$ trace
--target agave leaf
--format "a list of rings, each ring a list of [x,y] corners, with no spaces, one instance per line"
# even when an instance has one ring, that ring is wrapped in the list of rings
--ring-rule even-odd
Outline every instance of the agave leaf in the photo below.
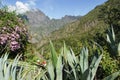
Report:
[[[68,50],[64,41],[63,52],[63,57],[65,61],[66,64],[67,62],[67,56]]]
[[[45,76],[46,71],[42,71],[40,68],[39,71],[34,77],[33,80],[38,79],[36,80],[40,79],[39,80],[41,79],[44,74]]]
[[[22,77],[22,69],[21,67],[17,77],[17,80],[23,80],[21,79]]]
[[[45,74],[40,80],[42,79],[43,80],[49,80],[47,76]]]
[[[68,54],[67,55],[67,59],[68,63],[71,68],[70,74],[71,73],[73,72],[75,79],[76,80],[77,78],[76,74],[75,67],[73,64],[74,60],[73,62],[72,55]],[[68,57],[69,57],[69,58],[68,59]]]
[[[118,56],[120,56],[120,42],[118,45]]]
[[[3,54],[2,57],[0,59],[0,79],[3,80],[5,79],[4,75],[5,75],[7,68],[7,61],[8,55],[7,52],[4,56]]]
[[[74,61],[76,62],[74,63],[78,63],[74,53],[72,49],[70,49],[70,51]]]
[[[67,58],[66,56],[67,60],[68,63],[72,69],[71,72],[73,72],[74,76],[75,76],[75,80],[77,80],[76,71],[75,70],[74,61],[75,61],[73,56],[71,52],[68,50],[66,54],[67,54]]]
[[[111,43],[111,41],[109,35],[107,33],[107,42]]]
[[[22,57],[17,55],[14,60],[11,66],[11,75],[13,80],[16,80],[16,75],[18,64],[19,58]]]
[[[57,79],[55,80],[62,80],[62,72],[63,66],[62,62],[62,58],[61,54],[58,58],[56,69]]]
[[[25,80],[23,79],[27,77],[26,76],[30,71],[30,69],[26,70],[25,69],[22,75],[20,80]],[[31,76],[30,75],[30,77],[31,77]],[[19,79],[18,78],[18,80],[19,80]]]
[[[9,80],[11,77],[10,72],[11,64],[9,64],[6,68],[5,74],[4,78],[5,76],[4,80]]]
[[[92,70],[92,75],[91,80],[93,80],[95,76],[97,69],[102,58],[102,53],[95,62],[91,70]]]
[[[87,48],[83,48],[81,51],[80,56],[80,61],[81,73],[83,74],[88,68],[88,49]]]
[[[112,37],[115,42],[115,34],[112,26]]]
[[[120,76],[120,71],[119,71],[117,72],[116,72],[104,78],[103,80],[113,80],[118,77],[119,74]]]
[[[68,62],[69,66],[73,69],[69,72],[71,73],[72,71],[75,77],[75,80],[77,79],[75,68],[75,66],[73,64],[75,60],[75,57],[72,52],[73,51],[69,52],[71,51],[67,49],[65,42],[64,43],[63,52],[63,56],[66,63]]]
[[[55,75],[54,70],[54,68],[51,61],[50,61],[47,67],[49,75],[50,75],[50,79],[53,80],[54,80]]]
[[[3,60],[4,59],[0,58],[0,78],[3,80],[3,71],[2,73],[3,67],[2,68],[3,64],[3,62],[2,64]]]
[[[82,74],[81,79],[82,80],[91,80],[92,74],[91,75],[92,72],[90,68],[89,68]]]
[[[17,70],[15,65],[13,70],[12,68],[10,72],[11,72],[11,74],[12,80],[16,80],[16,74]],[[11,64],[11,66],[12,66],[12,65]]]
[[[91,70],[94,66],[97,59],[97,58],[98,57],[94,56],[90,65]]]
[[[57,62],[57,54],[54,47],[52,42],[50,40],[50,44],[51,50],[50,48],[51,52],[51,57],[52,63],[54,67],[55,68],[56,68]]]
[[[108,31],[107,37],[107,41],[112,44],[116,43],[115,42],[115,34],[112,26],[110,31],[110,28]]]

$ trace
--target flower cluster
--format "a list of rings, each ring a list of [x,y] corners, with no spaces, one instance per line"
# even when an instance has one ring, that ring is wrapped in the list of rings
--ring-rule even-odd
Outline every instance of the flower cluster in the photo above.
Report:
[[[24,43],[23,42],[27,41],[27,35],[28,37],[26,28],[18,27],[20,26],[11,27],[7,26],[9,27],[1,27],[0,30],[0,46],[7,46],[7,50],[9,47],[10,51],[15,51],[22,48],[23,45],[24,47]]]

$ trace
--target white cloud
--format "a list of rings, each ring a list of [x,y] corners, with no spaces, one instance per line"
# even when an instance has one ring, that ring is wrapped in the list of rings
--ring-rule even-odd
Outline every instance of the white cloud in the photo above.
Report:
[[[9,5],[8,7],[9,11],[17,11],[15,12],[19,14],[20,13],[25,13],[25,12],[30,10],[31,7],[36,5],[35,1],[37,0],[28,0],[28,2],[24,3],[20,1],[17,1],[15,5],[13,6],[14,5]]]
[[[16,12],[19,13],[23,13],[30,10],[29,7],[30,6],[26,3],[23,3],[19,1],[17,1],[16,4]]]

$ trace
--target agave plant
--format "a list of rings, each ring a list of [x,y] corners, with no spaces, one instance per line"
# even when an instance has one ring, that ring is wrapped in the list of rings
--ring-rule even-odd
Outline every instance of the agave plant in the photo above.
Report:
[[[120,43],[118,44],[116,44],[115,38],[115,34],[112,26],[111,29],[108,30],[107,39],[108,44],[109,43],[111,49],[111,53],[110,51],[111,55],[116,56],[120,56]]]
[[[61,55],[58,57],[54,47],[52,43],[53,42],[50,42],[51,48],[51,58],[47,67],[48,73],[50,77],[48,78],[51,80],[63,80],[62,76],[63,78],[63,73],[62,75],[63,71],[62,72],[63,68],[62,57],[62,55]]]
[[[49,63],[47,67],[48,73],[48,75],[44,76],[44,79],[42,80],[94,80],[96,73],[98,67],[102,57],[102,53],[101,55],[96,55],[95,57],[95,54],[92,60],[90,65],[88,59],[88,57],[89,52],[87,48],[86,47],[82,47],[84,48],[82,49],[79,56],[75,56],[74,51],[73,53],[72,49],[68,50],[70,49],[67,49],[66,45],[64,43],[64,47],[62,47],[61,51],[61,55],[60,53],[58,57],[57,54],[53,45],[51,41],[50,43],[51,47],[51,58]],[[114,73],[107,77],[102,80],[114,80],[120,73],[120,71],[119,71],[115,73]]]
[[[95,76],[96,72],[102,57],[102,53],[100,56],[94,56],[94,57],[89,67],[88,55],[89,53],[88,54],[88,49],[85,47],[84,46],[80,53],[80,55],[76,57],[74,54],[74,53],[71,48],[70,52],[66,47],[65,45],[64,48],[66,50],[63,50],[67,52],[63,53],[68,57],[66,58],[69,66],[71,67],[71,70],[67,70],[68,74],[69,72],[71,77],[71,80],[75,79],[73,80],[93,80]],[[74,74],[74,78],[73,76]]]
[[[39,69],[34,66],[26,65],[25,64],[22,68],[21,65],[18,70],[19,57],[16,57],[13,62],[8,62],[7,57],[8,59],[8,54],[5,54],[5,55],[1,57],[0,62],[0,80],[94,80],[96,73],[98,67],[102,57],[102,53],[101,55],[94,55],[93,60],[92,58],[91,64],[89,63],[88,58],[89,50],[85,47],[83,47],[81,51],[79,56],[75,56],[74,51],[73,53],[72,49],[68,50],[65,44],[64,45],[61,50],[61,52],[58,56],[53,45],[51,41],[50,43],[51,47],[51,57],[49,61],[47,66],[47,70]],[[116,72],[103,79],[104,80],[114,80],[120,73],[120,71],[119,71],[117,72]]]
[[[21,78],[19,75],[17,76],[16,77],[18,69],[19,68],[19,70],[18,74],[21,74],[22,66],[20,69],[20,67],[18,67],[17,63],[19,59],[19,57],[16,57],[13,62],[12,64],[12,62],[8,62],[7,57],[8,59],[8,54],[6,54],[0,58],[0,80],[20,80]]]
[[[40,80],[38,79],[42,78],[43,74],[47,72],[46,71],[41,69],[42,68],[38,69],[36,66],[26,65],[22,66],[18,64],[19,62],[19,60],[20,56],[18,56],[13,60],[15,61],[9,61],[8,58],[8,54],[6,54],[0,58],[0,80],[32,80],[30,79],[35,80]]]

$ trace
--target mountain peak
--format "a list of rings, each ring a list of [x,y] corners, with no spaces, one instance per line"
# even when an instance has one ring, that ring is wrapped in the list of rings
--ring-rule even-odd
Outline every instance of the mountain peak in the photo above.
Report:
[[[24,14],[26,15],[28,20],[28,24],[26,25],[30,26],[30,31],[33,33],[37,33],[40,37],[43,36],[50,34],[51,32],[56,30],[62,27],[67,24],[72,22],[78,19],[80,17],[76,16],[78,17],[74,16],[72,16],[68,15],[70,16],[67,15],[63,17],[60,19],[51,19],[42,12],[41,10],[37,9],[32,9],[26,13]]]

